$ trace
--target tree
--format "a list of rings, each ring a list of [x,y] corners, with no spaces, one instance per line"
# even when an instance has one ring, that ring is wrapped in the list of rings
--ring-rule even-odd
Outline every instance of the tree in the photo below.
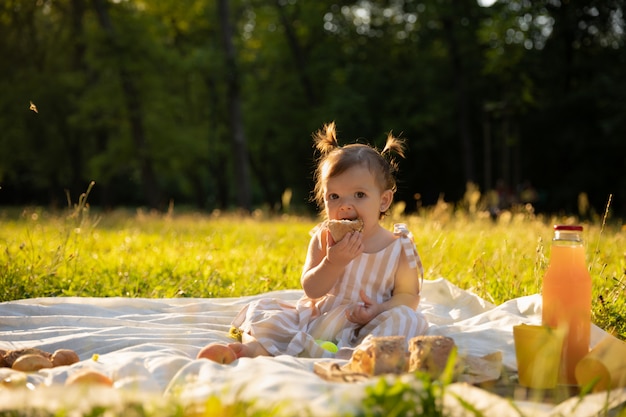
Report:
[[[97,184],[90,196],[91,204],[164,206],[167,201],[209,209],[266,207],[279,210],[285,189],[293,192],[292,205],[309,207],[314,154],[310,134],[331,120],[337,123],[341,143],[361,141],[381,147],[389,131],[408,139],[408,156],[401,162],[398,198],[414,208],[414,195],[420,195],[422,204],[434,203],[442,192],[452,202],[463,197],[467,180],[474,180],[488,190],[500,177],[514,187],[527,180],[540,190],[542,209],[575,211],[577,193],[586,191],[595,207],[602,209],[609,193],[614,193],[613,206],[617,211],[626,209],[618,191],[626,188],[625,111],[622,104],[626,92],[624,0],[555,1],[498,0],[490,7],[444,0],[235,0],[218,2],[203,0],[122,1],[92,0],[8,0],[0,3],[0,53],[9,65],[0,66],[0,145],[11,152],[0,152],[0,201],[11,204],[63,202],[65,188],[76,195],[93,179]],[[27,109],[32,99],[40,113]]]
[[[106,35],[114,54],[118,54],[117,71],[118,71],[131,130],[131,134],[136,148],[136,153],[140,168],[143,191],[148,203],[151,208],[164,208],[153,166],[152,159],[145,136],[142,99],[134,80],[121,53],[121,42],[114,28],[107,9],[106,0],[92,0],[101,27]]]
[[[235,182],[237,186],[237,192],[239,208],[249,211],[251,210],[251,196],[248,152],[244,129],[241,105],[239,77],[236,53],[232,38],[233,36],[233,30],[230,21],[230,16],[228,0],[218,0],[218,16],[225,56],[227,72],[227,77],[226,81],[227,87],[229,115],[232,138],[233,163],[235,172]]]

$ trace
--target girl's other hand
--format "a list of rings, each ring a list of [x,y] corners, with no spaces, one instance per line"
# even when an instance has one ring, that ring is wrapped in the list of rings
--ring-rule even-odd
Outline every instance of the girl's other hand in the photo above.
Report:
[[[354,323],[363,325],[368,323],[370,321],[380,313],[380,305],[375,303],[368,297],[366,295],[362,289],[360,295],[362,301],[353,305],[346,309],[346,316],[347,320]]]

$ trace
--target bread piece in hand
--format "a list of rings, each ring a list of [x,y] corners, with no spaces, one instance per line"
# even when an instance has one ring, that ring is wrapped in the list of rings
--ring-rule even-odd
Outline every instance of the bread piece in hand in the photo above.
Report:
[[[410,355],[409,368],[409,372],[420,371],[425,372],[429,374],[434,378],[438,377],[445,368],[447,364],[450,354],[455,347],[455,343],[453,339],[449,337],[433,335],[423,335],[412,338],[409,342],[409,351]]]
[[[363,228],[363,221],[360,219],[353,220],[328,220],[328,226],[329,230],[335,242],[338,242],[343,239],[346,234],[354,231],[358,231],[360,232]]]
[[[389,336],[385,337],[368,337],[355,349],[348,365],[350,370],[372,376],[377,375],[391,373],[398,374],[406,372],[408,367],[406,344],[406,340],[405,336]]]

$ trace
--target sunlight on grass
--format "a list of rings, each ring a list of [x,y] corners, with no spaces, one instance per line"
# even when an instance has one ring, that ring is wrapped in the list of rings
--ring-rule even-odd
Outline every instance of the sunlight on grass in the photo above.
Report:
[[[7,267],[2,277],[4,284],[1,296],[3,300],[47,296],[202,297],[220,297],[237,296],[297,286],[308,240],[308,231],[314,224],[293,219],[257,220],[223,216],[218,218],[198,215],[184,215],[171,217],[119,214],[105,215],[97,226],[72,227],[60,216],[51,216],[25,211],[18,219],[2,219],[1,241],[6,242],[6,248],[0,260]],[[303,250],[293,250],[294,246]]]
[[[174,213],[161,214],[125,211],[92,214],[84,203],[65,212],[53,214],[37,208],[28,208],[18,213],[7,210],[0,212],[0,240],[6,248],[0,253],[0,301],[51,296],[136,297],[235,297],[285,289],[300,289],[300,276],[311,231],[318,221],[315,217],[273,216],[260,212],[247,217],[230,214]],[[540,292],[542,279],[549,259],[553,224],[579,222],[574,218],[545,218],[524,210],[503,213],[496,219],[478,212],[442,203],[416,215],[404,216],[400,205],[383,223],[390,229],[395,222],[407,222],[424,263],[426,279],[444,278],[494,304],[500,304],[511,299]],[[595,323],[622,338],[626,338],[626,306],[623,295],[626,291],[625,233],[621,223],[606,224],[598,220],[585,223],[584,236],[593,283],[593,314]]]

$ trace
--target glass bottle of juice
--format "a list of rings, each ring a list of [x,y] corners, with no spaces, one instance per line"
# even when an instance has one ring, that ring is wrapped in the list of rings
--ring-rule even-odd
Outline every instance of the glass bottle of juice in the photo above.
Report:
[[[591,277],[586,265],[585,256],[585,249],[581,238],[583,226],[555,225],[549,264],[543,279],[542,298],[542,324],[556,328],[565,328],[566,333],[561,360],[561,368],[559,382],[563,384],[576,384],[575,373],[576,364],[589,352],[591,320]]]

